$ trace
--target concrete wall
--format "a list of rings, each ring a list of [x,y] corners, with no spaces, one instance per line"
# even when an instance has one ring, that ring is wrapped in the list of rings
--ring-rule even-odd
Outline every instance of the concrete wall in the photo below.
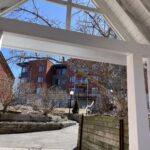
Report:
[[[120,118],[108,116],[84,116],[83,122],[82,141],[82,150],[119,150],[119,120]],[[125,150],[128,150],[128,127],[127,118],[124,118],[124,146]],[[78,148],[80,144],[80,135],[81,123],[80,121],[79,133],[78,144]]]

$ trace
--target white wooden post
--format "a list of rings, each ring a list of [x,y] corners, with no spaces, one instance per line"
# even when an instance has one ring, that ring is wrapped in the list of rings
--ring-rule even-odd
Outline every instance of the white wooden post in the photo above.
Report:
[[[72,0],[68,0],[67,5],[67,9],[66,22],[66,29],[69,30],[70,30],[71,26],[71,17],[72,5],[71,7]]]
[[[1,52],[2,42],[2,36],[3,32],[1,30],[0,33],[0,50]]]
[[[148,57],[146,61],[147,65],[147,73],[148,87],[148,104],[149,104],[148,108],[150,109],[150,59]]]
[[[129,150],[150,150],[150,137],[148,115],[146,99],[146,95],[145,90],[144,80],[143,65],[142,56],[139,54],[131,54],[127,56],[127,70],[128,96],[128,111],[129,131]]]
[[[0,50],[1,52],[2,44],[2,31],[0,31]],[[0,103],[0,110],[3,110],[3,106],[1,102]]]

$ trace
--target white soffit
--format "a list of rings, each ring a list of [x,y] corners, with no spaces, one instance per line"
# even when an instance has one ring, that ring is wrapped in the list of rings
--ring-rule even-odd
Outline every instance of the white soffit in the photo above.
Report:
[[[93,0],[96,5],[104,15],[109,22],[113,28],[120,36],[123,40],[130,41],[135,41],[142,44],[149,44],[150,40],[150,33],[149,35],[150,29],[150,1],[148,0]]]

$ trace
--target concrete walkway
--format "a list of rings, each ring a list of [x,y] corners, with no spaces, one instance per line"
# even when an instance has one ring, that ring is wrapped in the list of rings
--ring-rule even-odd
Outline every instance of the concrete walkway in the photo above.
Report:
[[[0,135],[0,150],[20,150],[20,148],[23,148],[23,150],[26,150],[32,147],[42,147],[42,150],[44,149],[49,150],[73,150],[77,145],[78,128],[78,124],[60,130],[50,131],[38,132],[19,134],[12,134]]]

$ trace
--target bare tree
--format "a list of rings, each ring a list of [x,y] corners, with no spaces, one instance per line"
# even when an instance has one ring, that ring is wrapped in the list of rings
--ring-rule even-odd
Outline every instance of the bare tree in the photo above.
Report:
[[[14,91],[14,96],[13,100],[14,98],[13,103],[16,104],[22,104],[26,105],[29,101],[32,101],[34,97],[33,96],[34,90],[35,92],[35,88],[34,84],[27,82],[23,83],[19,83]]]
[[[92,35],[96,35],[105,37],[110,38],[117,38],[116,34],[113,31],[109,26],[102,15],[97,13],[92,13],[85,11],[77,11],[76,13],[72,14],[72,20],[74,17],[78,18],[74,21],[76,22],[73,27],[74,31],[78,31]],[[30,22],[45,25],[51,27],[61,28],[60,27],[60,21],[51,19],[47,16],[42,14],[41,11],[42,8],[37,5],[37,1],[33,0],[31,0],[30,3],[30,7],[28,6],[24,6],[24,5],[16,9],[10,13],[7,17],[9,18],[19,19]],[[13,63],[27,61],[33,59],[43,59],[47,58],[48,59],[56,62],[60,62],[61,60],[56,59],[53,57],[45,54],[31,53],[17,51],[11,50],[10,54],[12,56],[7,59],[10,63],[15,62]],[[81,4],[88,6],[90,6],[91,3],[90,0],[85,1],[81,0],[75,0],[72,2],[76,3]]]
[[[62,90],[58,87],[53,86],[49,88],[43,88],[42,92],[40,94],[42,104],[43,114],[46,115],[51,112],[52,112],[52,111],[56,105],[57,101],[61,100],[62,101],[67,100],[68,98],[68,93],[67,95],[66,91]]]
[[[124,67],[122,66],[118,66],[109,64],[101,63],[97,63],[97,68],[94,73],[98,72],[94,76],[99,76],[102,80],[98,81],[91,77],[89,72],[84,72],[84,73],[78,70],[75,70],[79,73],[83,75],[81,76],[87,76],[89,80],[98,86],[100,90],[101,95],[103,102],[103,108],[105,111],[109,110],[110,100],[109,102],[110,89],[112,89],[113,93],[111,93],[113,99],[117,99],[118,101],[126,98],[126,71]],[[117,39],[117,36],[110,26],[107,23],[105,19],[102,14],[95,13],[91,13],[86,11],[77,11],[76,13],[72,15],[72,19],[73,17],[77,17],[75,26],[72,28],[76,31],[92,35],[101,36],[107,38],[113,38]],[[40,13],[40,8],[37,7],[36,2],[35,0],[32,0],[32,7],[30,8],[24,7],[20,7],[13,12],[12,12],[11,16],[16,16],[17,18],[19,17],[15,14],[30,14],[30,17],[25,19],[28,21],[36,23],[42,22],[43,25],[46,25],[50,27],[59,27],[57,23],[44,16]],[[40,55],[36,53],[29,55],[27,53],[23,52],[24,53],[17,53],[8,59],[10,62],[11,60],[18,61],[23,61],[33,59],[37,59],[46,58],[46,57],[51,60],[53,60],[53,58],[48,56],[49,55]],[[94,72],[93,68],[94,64],[90,62],[90,63],[86,61],[84,62],[83,60],[82,65],[87,67],[87,68],[93,72]],[[76,68],[81,68],[77,66],[81,63],[78,64],[79,60],[75,62],[69,62],[71,66],[72,65],[76,66]],[[82,4],[82,0],[76,0],[77,1],[74,2]],[[89,6],[90,2],[91,1],[87,1],[87,4],[83,4]],[[58,62],[57,59],[56,62]]]
[[[13,80],[10,79],[6,77],[0,77],[0,102],[3,106],[3,110],[2,110],[4,114],[6,112],[7,108],[11,103],[13,97],[12,88],[13,84]]]
[[[35,0],[31,0],[29,1],[28,1],[30,5],[26,6],[24,5],[17,8],[11,12],[7,15],[5,15],[9,18],[18,19],[16,20],[21,20],[34,23],[45,25],[49,27],[61,28],[60,27],[59,25],[62,23],[60,21],[51,19],[41,13],[41,8],[37,5],[37,1]],[[23,51],[19,51],[14,49],[10,49],[10,57],[6,59],[8,63],[12,63],[13,64],[22,62],[27,61],[38,59],[48,59],[57,63],[61,61],[62,58],[58,59],[58,57],[56,58],[53,56],[47,54],[43,54],[34,52],[31,53]]]
[[[126,108],[124,107],[125,105],[127,93],[126,74],[126,67],[122,66],[115,65],[111,64],[96,62],[92,61],[88,61],[77,59],[71,59],[66,62],[68,67],[74,68],[70,70],[72,71],[71,72],[72,76],[78,76],[86,78],[89,82],[93,84],[94,87],[98,87],[100,96],[101,96],[101,103],[103,103],[99,106],[99,110],[102,112],[107,112],[111,110],[112,110],[112,102],[117,108],[117,110],[120,114],[120,110],[121,111],[125,112]]]

